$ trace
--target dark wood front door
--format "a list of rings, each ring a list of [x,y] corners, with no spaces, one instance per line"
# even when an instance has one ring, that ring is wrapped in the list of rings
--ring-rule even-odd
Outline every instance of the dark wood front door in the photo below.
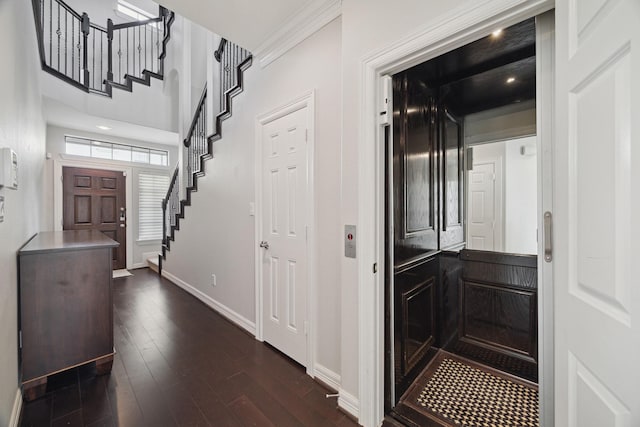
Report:
[[[81,168],[63,167],[63,230],[79,230],[94,229],[102,232],[120,244],[118,248],[113,248],[113,269],[126,269],[126,216],[125,177],[123,172]]]

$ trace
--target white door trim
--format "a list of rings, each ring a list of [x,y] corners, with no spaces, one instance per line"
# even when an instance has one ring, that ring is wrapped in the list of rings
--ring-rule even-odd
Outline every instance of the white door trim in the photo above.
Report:
[[[315,172],[314,168],[315,152],[315,91],[312,90],[266,113],[257,116],[255,127],[255,182],[254,186],[255,196],[255,275],[256,339],[263,342],[263,299],[261,249],[259,245],[263,235],[262,224],[263,213],[262,188],[262,153],[262,127],[266,124],[304,108],[308,108],[307,141],[307,173],[306,182],[308,199],[307,200],[307,283],[308,287],[307,298],[307,357],[306,370],[309,375],[315,378],[315,347],[317,308],[316,268],[315,229]]]
[[[102,162],[86,159],[78,160],[61,158],[54,160],[54,225],[54,230],[59,231],[63,229],[63,192],[62,177],[63,167],[69,167],[99,169],[113,171],[119,171],[125,173],[125,196],[128,216],[127,220],[126,239],[126,268],[129,269],[133,267],[133,226],[132,228],[133,220],[130,215],[134,214],[132,210],[133,178],[133,169],[130,167],[106,164]]]
[[[484,0],[466,2],[445,16],[441,16],[426,25],[422,31],[399,40],[360,61],[360,106],[358,149],[358,220],[360,242],[358,248],[358,312],[359,382],[359,422],[365,426],[378,426],[384,417],[384,270],[384,232],[380,231],[383,226],[384,202],[384,188],[381,179],[384,173],[384,136],[378,121],[381,95],[381,76],[406,69],[477,39],[493,31],[519,22],[553,8],[554,0]],[[552,381],[545,383],[548,387],[541,389],[542,403],[546,402],[548,394],[553,392]],[[545,359],[549,353],[545,352],[539,366],[553,366],[553,359]],[[553,337],[548,335],[544,337],[545,348],[553,348]],[[376,261],[380,267],[377,274],[370,268]],[[552,305],[541,308],[545,314],[552,309]],[[542,425],[550,427],[546,414]]]

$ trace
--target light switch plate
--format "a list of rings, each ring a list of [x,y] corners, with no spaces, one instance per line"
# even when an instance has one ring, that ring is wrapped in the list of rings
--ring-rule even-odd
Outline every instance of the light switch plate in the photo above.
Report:
[[[4,220],[5,210],[5,200],[4,196],[0,196],[0,222],[1,224]]]

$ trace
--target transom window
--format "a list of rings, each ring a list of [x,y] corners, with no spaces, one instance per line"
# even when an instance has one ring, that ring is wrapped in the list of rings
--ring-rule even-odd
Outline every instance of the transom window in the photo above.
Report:
[[[149,20],[147,19],[156,18],[152,14],[130,3],[123,0],[118,0],[117,5],[117,11],[122,13],[139,21]]]
[[[79,137],[65,136],[65,150],[66,154],[102,159],[163,166],[168,166],[169,158],[169,152],[165,150],[161,150],[116,143],[101,141]]]

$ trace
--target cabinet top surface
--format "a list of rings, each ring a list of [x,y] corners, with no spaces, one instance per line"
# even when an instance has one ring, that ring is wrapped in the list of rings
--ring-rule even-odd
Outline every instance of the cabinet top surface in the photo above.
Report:
[[[20,255],[61,251],[118,247],[119,243],[111,239],[101,232],[96,230],[70,230],[67,231],[40,232],[23,247],[19,252]]]

